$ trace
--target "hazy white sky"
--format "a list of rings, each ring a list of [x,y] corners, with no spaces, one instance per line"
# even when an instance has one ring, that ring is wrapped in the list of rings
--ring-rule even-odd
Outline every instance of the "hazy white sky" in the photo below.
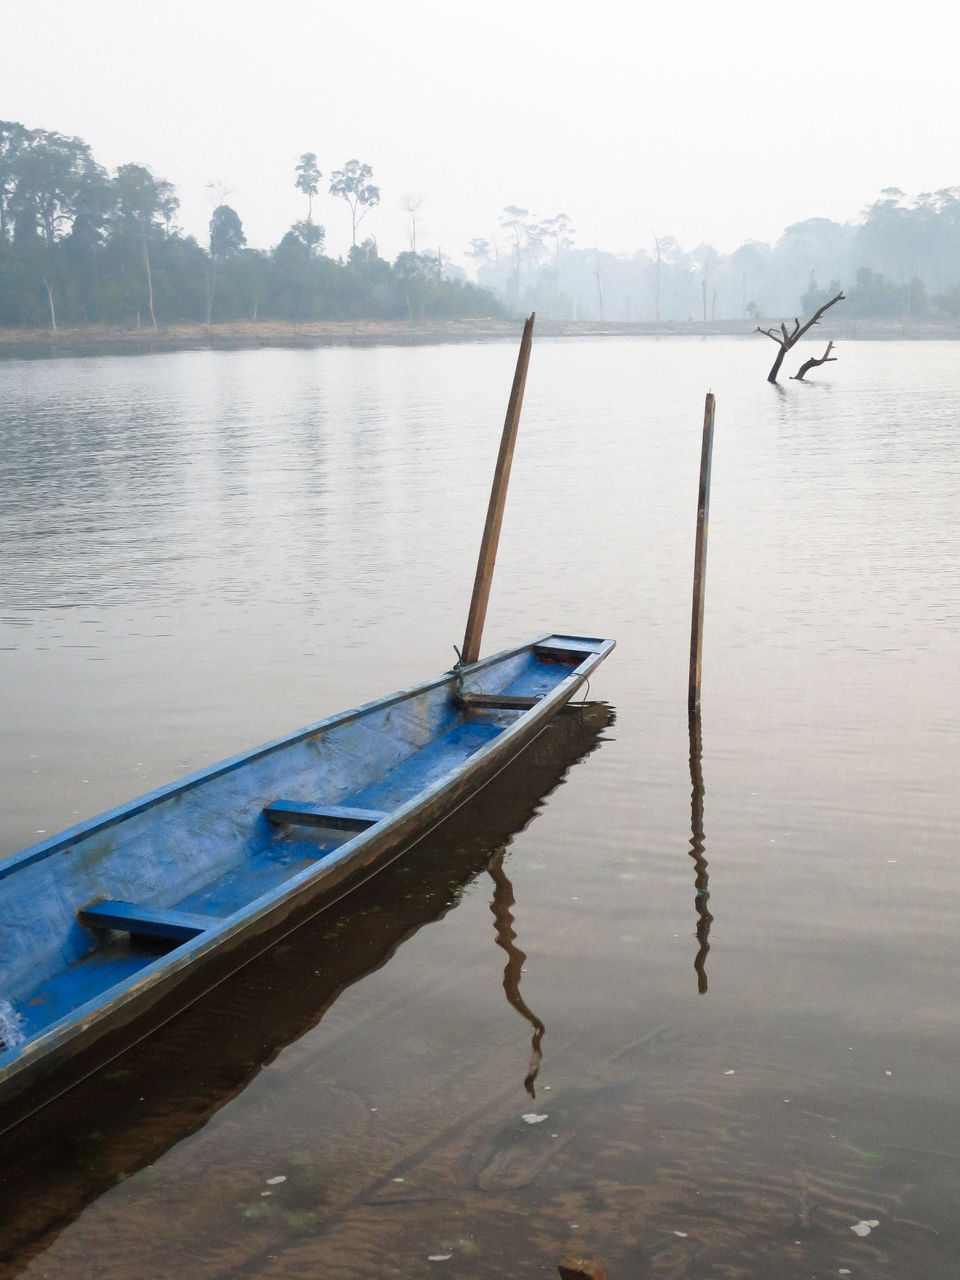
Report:
[[[501,0],[465,5],[453,0],[327,0],[249,5],[209,0],[0,0],[0,117],[81,137],[106,168],[137,161],[176,185],[182,227],[205,243],[211,209],[222,197],[239,212],[250,244],[269,248],[307,208],[293,184],[299,155],[313,150],[326,177],[352,156],[371,165],[383,200],[362,225],[388,259],[409,246],[409,217],[400,207],[405,194],[420,197],[418,248],[432,247],[461,262],[472,237],[494,237],[503,206],[514,203],[543,218],[565,212],[574,223],[576,245],[625,252],[651,246],[652,234],[673,234],[688,250],[704,240],[727,252],[749,237],[772,242],[792,222],[813,216],[852,220],[888,185],[917,193],[960,183],[960,112],[957,107],[956,65],[960,22],[943,0],[766,4],[736,0],[571,4],[563,0]],[[337,255],[350,247],[349,210],[326,194],[326,179],[313,216],[327,228],[327,251]]]

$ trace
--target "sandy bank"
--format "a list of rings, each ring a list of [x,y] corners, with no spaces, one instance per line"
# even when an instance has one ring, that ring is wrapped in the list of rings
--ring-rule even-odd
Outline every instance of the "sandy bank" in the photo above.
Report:
[[[88,326],[51,330],[0,329],[0,357],[12,358],[155,352],[198,349],[232,349],[274,347],[316,347],[332,345],[416,345],[455,342],[518,341],[523,326],[520,319],[438,320],[419,324],[390,321],[314,322],[300,324],[280,321],[246,322],[212,325],[164,325],[157,332],[110,326]],[[752,336],[756,327],[753,321],[635,323],[587,321],[560,321],[537,318],[537,337],[670,336]],[[895,321],[839,319],[835,325],[823,324],[819,332],[835,341],[861,339],[960,339],[960,323],[903,323]]]

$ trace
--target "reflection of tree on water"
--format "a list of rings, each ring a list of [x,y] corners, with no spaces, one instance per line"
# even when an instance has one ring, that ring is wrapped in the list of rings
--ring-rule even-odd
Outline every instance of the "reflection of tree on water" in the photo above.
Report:
[[[706,957],[709,950],[709,933],[713,918],[706,905],[709,897],[707,861],[704,856],[705,841],[704,826],[704,786],[702,768],[702,739],[700,709],[696,708],[689,712],[691,796],[691,837],[689,854],[693,860],[696,872],[695,883],[695,903],[698,919],[696,934],[699,944],[699,948],[694,964],[698,979],[698,990],[702,994],[708,990],[707,976],[705,969]]]
[[[508,960],[504,970],[503,987],[509,1001],[534,1027],[529,1068],[523,1085],[531,1098],[536,1096],[534,1086],[541,1062],[541,1041],[546,1028],[524,1002],[519,991],[520,979],[526,955],[515,944],[516,934],[512,927],[514,921],[510,910],[515,904],[513,886],[503,870],[505,847],[501,847],[494,855],[487,869],[496,886],[490,908],[495,918],[497,944],[507,952]]]

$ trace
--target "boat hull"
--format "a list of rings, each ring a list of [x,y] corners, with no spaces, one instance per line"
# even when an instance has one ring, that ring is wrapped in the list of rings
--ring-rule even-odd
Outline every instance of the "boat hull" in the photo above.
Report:
[[[363,882],[434,828],[509,764],[574,697],[614,643],[582,637],[546,637],[328,720],[192,775],[0,862],[0,998],[11,1011],[9,1045],[0,1056],[0,1127],[9,1124],[29,1095],[48,1096],[83,1063],[91,1070],[225,977],[288,931]]]

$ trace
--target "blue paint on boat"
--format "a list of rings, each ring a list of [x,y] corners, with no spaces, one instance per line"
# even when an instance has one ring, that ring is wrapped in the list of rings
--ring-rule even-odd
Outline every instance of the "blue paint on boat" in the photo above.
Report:
[[[318,910],[402,852],[505,767],[573,696],[614,646],[613,640],[547,635],[528,645],[456,669],[432,681],[331,718],[205,769],[43,841],[0,863],[0,1102],[12,1097],[164,997],[214,959],[232,954],[252,940],[269,941],[306,910]]]

